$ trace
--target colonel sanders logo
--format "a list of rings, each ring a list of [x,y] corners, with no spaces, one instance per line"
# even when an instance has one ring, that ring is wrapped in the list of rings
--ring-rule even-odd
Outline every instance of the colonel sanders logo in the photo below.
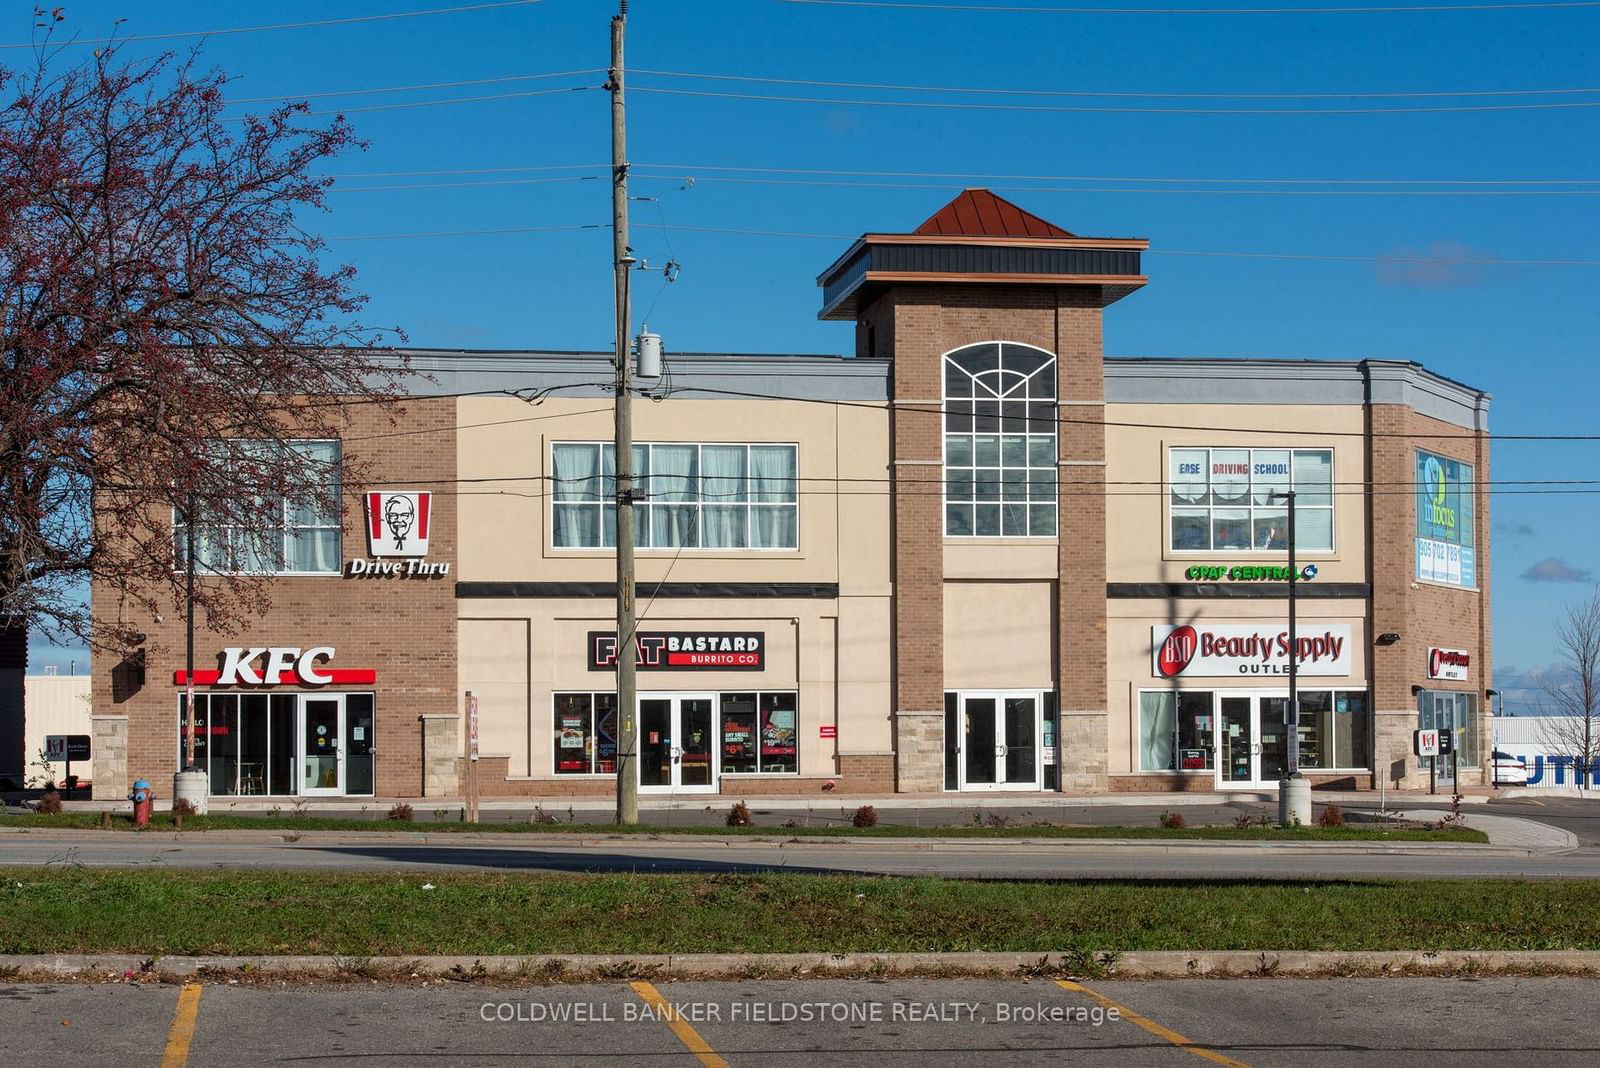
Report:
[[[427,491],[386,491],[367,493],[368,529],[371,555],[375,557],[426,557],[429,537],[431,493]]]

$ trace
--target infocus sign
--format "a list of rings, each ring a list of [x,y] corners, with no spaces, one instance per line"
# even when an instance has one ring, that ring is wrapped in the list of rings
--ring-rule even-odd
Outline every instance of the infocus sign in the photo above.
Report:
[[[376,671],[372,669],[338,669],[325,666],[337,655],[334,646],[320,646],[303,650],[298,647],[230,647],[221,651],[220,670],[210,671],[196,670],[193,682],[199,685],[245,686],[276,685],[319,686],[333,684],[363,684],[375,682]],[[174,673],[174,685],[189,685],[186,671],[179,670]]]
[[[734,670],[759,671],[764,669],[764,634],[756,632],[640,632],[635,635],[638,671],[687,670]],[[612,671],[616,668],[617,642],[615,632],[588,632],[588,668],[592,671]]]
[[[1159,678],[1198,677],[1287,676],[1289,663],[1289,640],[1287,628],[1240,625],[1189,625],[1152,627],[1152,674]],[[1332,677],[1350,675],[1350,625],[1338,624],[1304,628],[1296,636],[1298,675]]]

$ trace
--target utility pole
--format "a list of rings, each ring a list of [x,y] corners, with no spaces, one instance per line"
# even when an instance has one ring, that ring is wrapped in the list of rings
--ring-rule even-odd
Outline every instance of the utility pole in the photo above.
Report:
[[[197,723],[195,682],[194,625],[195,597],[194,592],[195,570],[195,527],[197,520],[195,497],[191,492],[186,503],[185,527],[186,589],[186,606],[185,615],[186,629],[185,712],[186,734],[184,772],[196,771],[196,733]]]
[[[1275,492],[1270,495],[1271,500],[1284,500],[1287,508],[1288,568],[1287,598],[1288,602],[1287,622],[1288,660],[1288,693],[1284,714],[1287,736],[1284,773],[1279,783],[1279,819],[1282,826],[1309,825],[1313,812],[1309,782],[1301,775],[1298,724],[1298,657],[1296,615],[1296,588],[1299,577],[1296,550],[1296,493],[1293,489],[1283,492]]]
[[[634,262],[628,243],[628,169],[626,143],[623,48],[628,0],[619,0],[619,12],[611,21],[611,56],[608,87],[612,102],[612,190],[615,290],[615,434],[616,552],[616,680],[618,729],[616,821],[620,824],[638,824],[637,723],[636,678],[634,532],[631,405],[632,378],[629,354],[631,315],[629,291],[631,269]]]

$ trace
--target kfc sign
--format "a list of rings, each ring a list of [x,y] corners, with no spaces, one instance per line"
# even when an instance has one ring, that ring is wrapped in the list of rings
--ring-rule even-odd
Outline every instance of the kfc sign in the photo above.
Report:
[[[431,491],[382,491],[366,493],[367,519],[370,553],[374,557],[423,557],[427,554],[430,524]]]
[[[1287,676],[1289,665],[1289,638],[1287,628],[1246,625],[1185,625],[1152,627],[1152,671],[1158,678],[1195,677]],[[1297,674],[1304,676],[1348,676],[1350,672],[1350,625],[1329,625],[1304,628],[1296,633]]]
[[[302,650],[298,647],[232,647],[221,650],[219,670],[196,670],[192,682],[201,685],[241,686],[369,684],[375,682],[376,671],[372,669],[341,669],[328,666],[337,653],[333,646],[320,646]],[[185,671],[179,670],[174,674],[174,684],[182,686],[191,683]]]
[[[1428,679],[1433,680],[1467,681],[1471,655],[1466,651],[1439,648],[1435,647],[1428,650]]]
[[[640,632],[635,635],[638,671],[700,670],[728,670],[759,671],[764,669],[764,634],[759,632]],[[617,640],[615,632],[589,632],[587,638],[589,671],[615,671],[617,657]]]

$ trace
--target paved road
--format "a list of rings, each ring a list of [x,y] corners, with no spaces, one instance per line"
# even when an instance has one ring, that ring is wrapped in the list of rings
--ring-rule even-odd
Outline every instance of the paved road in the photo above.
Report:
[[[1600,849],[1531,855],[1489,849],[1387,846],[1384,851],[1343,846],[1150,842],[1126,846],[1084,841],[955,843],[879,839],[842,843],[687,838],[655,839],[553,840],[554,836],[505,835],[466,840],[459,834],[438,835],[426,841],[376,840],[359,832],[287,842],[275,840],[228,841],[220,831],[200,835],[63,832],[55,834],[0,835],[0,866],[64,865],[187,868],[262,868],[288,870],[508,870],[550,872],[734,872],[770,870],[934,875],[975,878],[1071,879],[1464,877],[1600,878]]]
[[[235,986],[208,980],[197,988],[153,985],[0,985],[0,1059],[9,1064],[232,1066],[243,1064],[501,1063],[870,1066],[971,1064],[1036,1065],[1074,1064],[1169,1068],[1201,1064],[1304,1067],[1442,1062],[1457,1068],[1502,1068],[1508,1064],[1588,1065],[1600,1050],[1589,1023],[1597,985],[1593,980],[1530,979],[1226,980],[1099,982],[956,980],[683,982],[511,988],[446,983],[429,986]]]

